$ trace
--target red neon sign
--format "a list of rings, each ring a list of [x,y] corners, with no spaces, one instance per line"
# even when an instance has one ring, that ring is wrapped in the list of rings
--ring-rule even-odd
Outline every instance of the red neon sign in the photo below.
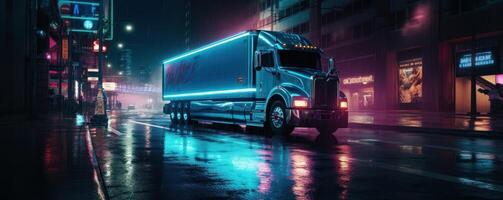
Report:
[[[99,41],[97,40],[96,39],[93,43],[93,51],[95,52],[99,52]],[[105,52],[106,52],[107,49],[105,45],[102,46],[102,51]]]

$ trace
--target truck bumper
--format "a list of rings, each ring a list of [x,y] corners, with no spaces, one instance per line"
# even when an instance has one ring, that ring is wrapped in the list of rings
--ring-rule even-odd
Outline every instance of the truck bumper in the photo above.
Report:
[[[316,127],[320,125],[331,123],[335,124],[337,128],[348,128],[348,110],[329,110],[307,109],[286,109],[287,114],[287,118],[288,124],[297,127]]]

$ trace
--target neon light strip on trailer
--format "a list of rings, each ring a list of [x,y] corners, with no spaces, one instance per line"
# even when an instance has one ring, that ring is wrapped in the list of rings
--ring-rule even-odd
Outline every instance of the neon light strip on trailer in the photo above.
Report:
[[[224,39],[208,45],[195,50],[181,55],[173,58],[168,59],[164,61],[163,60],[163,64],[169,63],[188,56],[201,52],[214,47],[217,46],[224,44],[243,37],[250,35],[249,31],[244,33],[241,33],[231,37]]]
[[[245,93],[256,92],[256,88],[245,88],[243,89],[234,89],[226,90],[210,91],[204,92],[186,93],[180,94],[166,95],[162,96],[165,98],[169,98],[186,97],[198,96],[213,95],[225,94],[234,93]]]
[[[259,35],[259,39],[263,40],[264,41],[270,46],[274,46],[269,40],[262,35]]]

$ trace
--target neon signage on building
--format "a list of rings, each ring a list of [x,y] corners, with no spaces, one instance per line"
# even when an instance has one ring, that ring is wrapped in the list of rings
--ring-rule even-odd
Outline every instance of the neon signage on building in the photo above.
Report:
[[[482,52],[477,52],[475,55],[475,67],[494,65],[496,61],[495,60],[494,56],[493,51],[484,51]],[[464,54],[460,56],[458,66],[460,68],[468,68],[473,67],[471,53],[467,53],[469,54]]]
[[[361,84],[366,84],[374,81],[372,75],[367,75],[369,76],[365,76],[351,77],[345,78],[343,79],[343,83],[344,85]]]

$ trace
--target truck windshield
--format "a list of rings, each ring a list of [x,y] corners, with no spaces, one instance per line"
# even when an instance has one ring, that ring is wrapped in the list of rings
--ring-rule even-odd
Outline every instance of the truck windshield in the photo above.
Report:
[[[301,51],[291,50],[279,50],[279,55],[280,65],[286,67],[296,67],[305,68],[320,69],[320,55],[316,52]]]

